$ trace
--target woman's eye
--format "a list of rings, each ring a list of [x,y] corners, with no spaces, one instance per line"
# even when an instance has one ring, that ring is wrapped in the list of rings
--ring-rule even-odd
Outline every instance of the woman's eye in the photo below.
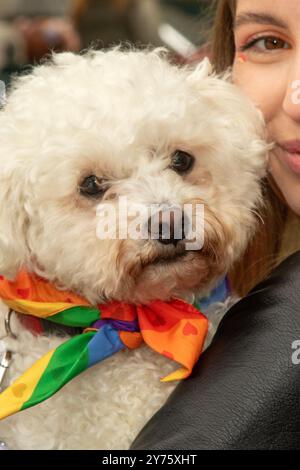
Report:
[[[171,159],[171,161],[170,168],[180,174],[185,173],[192,169],[195,160],[193,156],[186,152],[180,150],[176,150]]]
[[[272,36],[267,36],[263,37],[260,37],[252,40],[246,44],[242,47],[242,51],[250,50],[251,49],[255,52],[261,52],[274,51],[284,49],[290,49],[290,45],[285,41],[282,39],[278,37]]]
[[[109,187],[107,181],[99,179],[96,175],[91,175],[83,179],[79,186],[79,190],[81,195],[88,197],[101,197]]]

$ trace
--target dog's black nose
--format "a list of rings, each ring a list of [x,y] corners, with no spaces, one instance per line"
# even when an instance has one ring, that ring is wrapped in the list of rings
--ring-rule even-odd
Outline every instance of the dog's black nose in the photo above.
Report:
[[[148,232],[151,239],[156,239],[161,243],[167,245],[172,243],[175,247],[179,241],[185,239],[185,220],[184,213],[179,209],[175,209],[171,208],[170,210],[164,210],[159,211],[153,215],[148,219]]]

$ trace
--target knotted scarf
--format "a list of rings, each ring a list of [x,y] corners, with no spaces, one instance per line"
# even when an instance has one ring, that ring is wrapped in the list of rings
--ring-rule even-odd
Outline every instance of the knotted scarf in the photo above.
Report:
[[[183,379],[189,376],[201,353],[208,328],[208,319],[193,306],[180,299],[175,299],[169,302],[154,301],[146,305],[135,305],[119,302],[110,302],[106,304],[92,305],[85,299],[73,293],[58,289],[50,282],[32,273],[21,270],[14,281],[9,281],[0,276],[0,297],[7,306],[19,313],[45,319],[60,324],[82,328],[84,332],[67,340],[55,349],[50,350],[0,395],[0,419],[35,405],[50,397],[81,372],[124,348],[136,349],[144,342],[153,350],[180,364],[181,368],[161,379],[161,381],[171,381]]]

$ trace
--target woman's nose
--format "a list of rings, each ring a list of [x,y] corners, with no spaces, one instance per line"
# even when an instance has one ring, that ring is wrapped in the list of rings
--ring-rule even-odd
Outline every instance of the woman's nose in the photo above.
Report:
[[[300,123],[300,54],[297,61],[298,62],[294,64],[293,68],[290,72],[289,76],[287,80],[287,84],[286,91],[283,103],[283,108],[285,113],[293,120]]]

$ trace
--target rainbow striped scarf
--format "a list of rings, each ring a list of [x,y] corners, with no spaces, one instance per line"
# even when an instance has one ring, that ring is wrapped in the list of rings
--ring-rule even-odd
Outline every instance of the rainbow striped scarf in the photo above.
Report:
[[[71,292],[58,290],[49,282],[33,274],[22,270],[12,282],[0,276],[0,296],[5,304],[19,313],[46,319],[59,324],[83,328],[83,333],[69,339],[55,349],[50,351],[38,361],[0,395],[0,419],[35,405],[49,398],[68,382],[86,369],[125,348],[133,349],[139,347],[143,341],[152,349],[180,364],[181,368],[160,380],[169,381],[184,379],[189,376],[201,353],[208,327],[208,319],[193,306],[179,299],[168,302],[154,301],[146,305],[134,305],[118,302],[112,302],[95,306],[90,305],[85,299]]]

